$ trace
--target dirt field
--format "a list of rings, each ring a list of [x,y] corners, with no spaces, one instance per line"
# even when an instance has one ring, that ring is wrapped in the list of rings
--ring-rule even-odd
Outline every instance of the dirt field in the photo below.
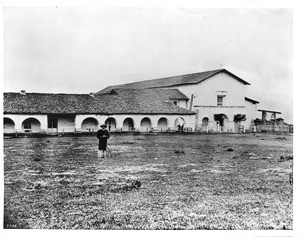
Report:
[[[289,182],[289,172],[291,171],[292,157],[281,160],[281,156],[293,155],[292,136],[288,135],[249,134],[241,135],[135,135],[116,135],[109,140],[111,156],[101,160],[97,158],[97,139],[90,136],[76,137],[13,138],[4,140],[5,223],[4,228],[72,229],[242,229],[293,229],[292,201],[293,189]]]

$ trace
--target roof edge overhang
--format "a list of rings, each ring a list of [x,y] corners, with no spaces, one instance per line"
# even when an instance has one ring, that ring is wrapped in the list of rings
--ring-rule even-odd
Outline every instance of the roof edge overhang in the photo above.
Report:
[[[257,101],[249,98],[248,97],[244,97],[246,101],[248,101],[254,104],[256,104],[261,103]]]
[[[222,73],[222,72],[227,74],[231,76],[240,82],[246,85],[251,85],[251,84],[237,76],[229,71],[225,69],[219,69],[221,70],[217,71],[214,73],[202,79],[201,81],[197,82],[184,83],[178,84],[168,85],[170,86],[163,86],[166,87],[170,87],[183,85],[187,85],[198,84],[216,75],[217,74]],[[161,88],[159,87],[150,87],[153,88]]]
[[[258,111],[262,112],[266,112],[271,113],[281,114],[282,113],[278,111],[266,110],[262,109],[258,109]]]
[[[242,83],[246,85],[251,85],[251,84],[237,76],[229,71],[225,69],[223,69],[220,71],[215,73],[214,75],[218,73],[223,72],[228,74],[236,79]]]
[[[251,84],[234,74],[229,71],[225,69],[221,69],[217,70],[212,74],[204,78],[200,81],[199,82],[181,83],[174,84],[170,85],[160,86],[152,86],[142,89],[160,88],[165,88],[177,86],[188,85],[197,84],[202,82],[219,73],[225,73],[231,76],[240,82],[246,85],[251,85]],[[107,90],[107,89],[111,87],[113,89],[121,89],[123,85],[124,87],[125,85],[127,86],[134,85],[137,83],[141,83],[145,81],[140,81],[139,82],[135,82],[122,84],[110,86],[107,87],[97,92],[95,92],[101,94],[101,91]],[[145,80],[146,81],[154,80],[158,80],[167,78],[171,78],[170,77],[167,77],[163,78],[159,78],[155,79]],[[183,74],[185,75],[180,75],[182,76],[187,75],[189,74]],[[135,89],[133,88],[127,88],[130,89]]]
[[[103,115],[110,115],[108,116],[115,115],[122,115],[126,114],[131,115],[160,115],[158,114],[165,115],[195,115],[196,113],[197,112],[183,113],[154,113],[156,112],[150,113],[132,113],[128,112],[116,113],[98,113],[100,112],[88,113],[84,112],[80,113],[37,113],[39,112],[33,113],[14,113],[4,112],[4,115],[82,115],[86,114],[88,115],[92,114]]]
[[[169,100],[184,100],[188,101],[190,99],[186,98],[169,98]]]

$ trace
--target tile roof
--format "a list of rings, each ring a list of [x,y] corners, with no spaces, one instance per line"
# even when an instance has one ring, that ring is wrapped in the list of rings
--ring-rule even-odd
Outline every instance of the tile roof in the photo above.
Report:
[[[189,98],[184,94],[177,89],[163,89],[159,88],[143,89],[126,89],[120,88],[122,89],[113,89],[116,93],[120,95],[127,94],[128,92],[137,93],[155,94],[162,98],[172,100],[172,99],[177,100],[175,99],[182,100],[189,100]],[[112,92],[112,91],[113,90],[109,91]]]
[[[106,93],[112,89],[120,88],[129,89],[129,88],[134,89],[156,88],[167,87],[182,85],[192,84],[196,84],[209,78],[219,73],[225,73],[233,77],[237,80],[246,85],[250,85],[251,84],[247,82],[230,72],[225,69],[216,69],[218,70],[214,70],[196,73],[169,77],[157,79],[143,81],[131,83],[116,85],[107,87],[102,90],[97,92],[98,93]]]
[[[138,90],[129,89],[129,90],[121,89],[123,90],[115,90],[114,93],[106,94],[95,94],[93,97],[88,94],[62,94],[40,93],[26,93],[26,95],[22,95],[19,93],[4,93],[4,113],[24,114],[108,114],[187,114],[195,114],[195,112],[184,109],[175,105],[169,100],[170,96],[178,98],[186,99],[188,98],[177,90],[158,89]]]

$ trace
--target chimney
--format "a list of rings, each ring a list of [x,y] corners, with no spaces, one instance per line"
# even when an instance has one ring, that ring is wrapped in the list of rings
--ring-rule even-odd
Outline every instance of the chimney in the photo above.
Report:
[[[95,98],[95,93],[94,92],[90,92],[89,95],[94,98]]]
[[[22,95],[26,95],[26,90],[21,90],[20,93]]]

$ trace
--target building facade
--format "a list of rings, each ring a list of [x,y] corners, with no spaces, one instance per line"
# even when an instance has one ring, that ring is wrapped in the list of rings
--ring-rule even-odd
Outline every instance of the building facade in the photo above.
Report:
[[[150,132],[158,131],[162,132],[169,131],[176,131],[178,128],[185,129],[191,128],[195,122],[195,113],[175,105],[174,100],[181,104],[186,104],[187,98],[177,90],[163,90],[159,89],[141,90],[125,90],[114,90],[109,93],[96,95],[94,94],[63,94],[29,93],[4,93],[4,134],[17,133],[45,133],[49,134],[64,133],[71,133],[94,132],[98,130],[101,124],[105,123],[110,131],[123,132],[131,131]]]
[[[219,69],[210,71],[144,81],[107,87],[97,93],[83,94],[61,94],[39,93],[27,93],[23,91],[19,93],[4,93],[4,133],[56,133],[93,132],[97,130],[102,123],[106,123],[110,131],[139,131],[143,132],[158,131],[175,131],[179,129],[204,132],[239,132],[252,129],[254,121],[257,117],[257,106],[259,102],[247,97],[249,83],[225,69]],[[245,119],[235,120],[241,117]]]
[[[150,88],[176,89],[183,93],[190,100],[186,103],[176,105],[189,109],[195,112],[195,122],[193,129],[197,131],[216,132],[239,132],[242,126],[243,131],[247,129],[252,129],[253,123],[257,116],[257,104],[260,103],[247,97],[249,83],[235,75],[225,69],[216,70],[165,78],[127,84],[119,85],[106,88],[97,93],[105,93],[111,89],[122,88],[135,88],[133,89]],[[235,121],[234,117],[239,114],[244,115],[246,119],[243,121]],[[218,121],[215,120],[215,115],[221,115],[222,119]]]

